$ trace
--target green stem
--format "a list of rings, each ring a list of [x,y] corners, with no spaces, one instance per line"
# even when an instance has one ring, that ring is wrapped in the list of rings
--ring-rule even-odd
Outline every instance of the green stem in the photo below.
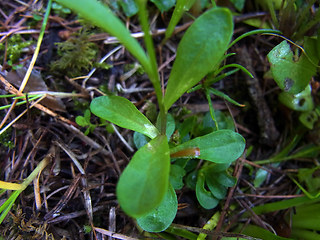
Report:
[[[215,115],[212,103],[210,92],[207,88],[205,93],[206,95],[206,96],[209,106],[210,113],[211,117],[215,124],[216,130],[219,130],[218,123],[215,117]]]
[[[138,13],[141,26],[144,33],[144,38],[147,51],[150,60],[151,66],[151,71],[149,75],[151,81],[154,87],[156,95],[158,100],[160,112],[160,130],[161,134],[165,134],[166,132],[166,114],[164,106],[163,95],[163,93],[161,89],[160,80],[157,67],[157,62],[156,57],[155,50],[152,38],[150,34],[150,30],[148,20],[148,15],[146,7],[147,0],[137,0],[139,7],[139,11]]]

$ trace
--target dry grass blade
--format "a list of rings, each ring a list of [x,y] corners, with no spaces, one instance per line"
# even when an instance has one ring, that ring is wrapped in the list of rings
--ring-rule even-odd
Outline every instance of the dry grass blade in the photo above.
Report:
[[[56,217],[56,216],[60,215],[60,211],[65,207],[70,200],[76,189],[78,187],[81,176],[81,174],[78,174],[74,179],[72,183],[64,194],[63,196],[53,209],[44,216],[44,220],[51,220],[51,219]]]
[[[95,231],[107,236],[109,236],[117,239],[128,240],[137,240],[137,238],[134,238],[130,237],[120,234],[110,231],[100,228],[96,227],[94,229]]]

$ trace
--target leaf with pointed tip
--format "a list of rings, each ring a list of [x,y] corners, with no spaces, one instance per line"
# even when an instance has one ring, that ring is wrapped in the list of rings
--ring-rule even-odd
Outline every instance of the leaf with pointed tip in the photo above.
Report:
[[[162,135],[159,135],[137,151],[128,165],[120,177],[116,191],[119,204],[126,213],[131,216],[137,218],[147,214],[159,206],[167,192],[169,180],[170,163],[168,142],[166,136]]]
[[[206,160],[211,161],[217,163],[229,163],[235,160],[241,156],[244,150],[245,146],[245,141],[243,137],[239,134],[231,130],[218,130],[206,135],[199,137],[193,139],[175,147],[170,150],[170,155],[174,157],[174,153],[180,152],[187,149],[197,148],[200,150],[194,156],[188,155],[185,157],[192,158],[197,158]]]
[[[218,65],[227,49],[232,36],[233,30],[232,14],[227,8],[213,8],[202,15],[191,25],[184,35],[177,49],[177,55],[169,78],[164,100],[165,108],[167,111],[175,101],[184,93],[195,85],[216,66]]]
[[[151,138],[155,138],[160,133],[157,129],[130,101],[125,98],[118,96],[111,95],[107,96],[103,96],[93,99],[90,105],[90,109],[92,113],[101,118],[111,122],[123,128],[126,128],[134,131],[139,132]]]

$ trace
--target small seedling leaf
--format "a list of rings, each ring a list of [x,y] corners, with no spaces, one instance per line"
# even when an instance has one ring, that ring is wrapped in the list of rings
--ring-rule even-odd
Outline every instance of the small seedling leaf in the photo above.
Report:
[[[86,119],[82,116],[77,116],[75,119],[76,122],[79,126],[84,127],[89,125],[89,124]]]
[[[140,217],[149,213],[159,206],[167,192],[170,167],[169,149],[166,137],[167,136],[159,135],[137,151],[128,165],[120,177],[116,190],[119,203],[123,210],[129,215],[136,218]]]
[[[202,207],[206,209],[211,209],[217,206],[219,202],[219,200],[212,195],[212,193],[206,190],[204,185],[205,183],[205,177],[203,173],[199,173],[198,176],[196,186],[196,195],[199,202]]]
[[[166,230],[170,225],[176,216],[178,204],[176,193],[171,185],[169,185],[167,192],[164,198],[159,206],[151,212],[144,216],[137,219],[137,222],[142,229],[148,232],[160,232]]]
[[[217,163],[229,163],[235,160],[241,156],[244,150],[245,146],[245,141],[243,137],[239,134],[231,130],[219,130],[209,134],[199,137],[193,139],[178,146],[171,149],[169,154],[173,155],[175,153],[180,152],[187,149],[199,148],[201,154],[197,154],[194,156],[185,156],[187,157],[203,159]]]
[[[219,183],[216,179],[217,175],[224,174],[222,173],[214,174],[214,175],[209,173],[211,172],[207,172],[205,173],[206,179],[206,183],[213,196],[217,198],[218,199],[222,199],[226,196],[227,190],[227,188]]]
[[[151,138],[155,138],[159,133],[155,126],[134,106],[135,105],[125,98],[118,96],[111,95],[109,96],[103,96],[95,98],[91,103],[90,108],[93,114],[101,118],[111,122],[121,127],[129,129],[135,131],[139,132]]]
[[[285,91],[294,94],[296,94],[304,90],[307,86],[311,78],[316,72],[316,68],[314,64],[309,61],[308,57],[304,54],[296,61],[293,59],[298,57],[294,56],[287,41],[283,41],[278,45],[271,50],[268,55],[268,59],[271,64],[271,71],[274,79],[280,88]]]
[[[232,13],[228,9],[224,8],[213,8],[202,15],[191,25],[184,35],[177,50],[177,55],[168,82],[168,84],[164,99],[165,109],[168,110],[175,101],[184,93],[195,85],[219,64],[228,47],[233,31]]]

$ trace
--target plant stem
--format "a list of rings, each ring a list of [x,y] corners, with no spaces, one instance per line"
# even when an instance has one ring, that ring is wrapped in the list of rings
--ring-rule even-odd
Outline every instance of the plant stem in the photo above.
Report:
[[[151,70],[148,74],[152,83],[154,87],[158,102],[160,111],[160,130],[161,134],[165,134],[166,130],[166,113],[164,109],[163,93],[161,89],[160,80],[158,72],[158,69],[156,57],[155,50],[152,38],[151,38],[149,25],[148,20],[148,15],[146,7],[147,0],[137,0],[137,1],[139,5],[139,10],[138,14],[141,26],[144,33],[144,39],[148,55],[150,60],[151,66]]]

